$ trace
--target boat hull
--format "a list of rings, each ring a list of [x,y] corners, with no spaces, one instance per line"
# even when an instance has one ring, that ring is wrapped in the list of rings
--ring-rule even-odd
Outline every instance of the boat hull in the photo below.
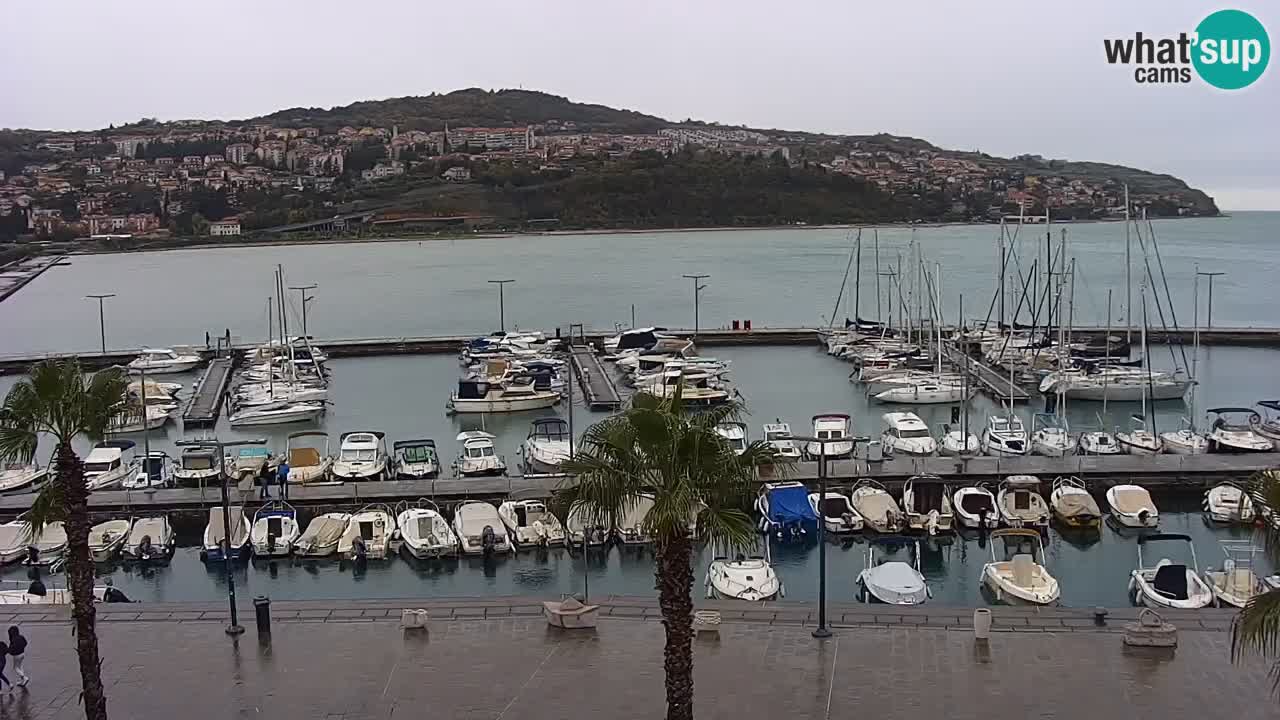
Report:
[[[508,400],[502,399],[497,400],[452,398],[450,402],[450,408],[453,412],[462,414],[499,413],[508,413],[550,408],[560,401],[559,394],[547,394],[533,397]]]

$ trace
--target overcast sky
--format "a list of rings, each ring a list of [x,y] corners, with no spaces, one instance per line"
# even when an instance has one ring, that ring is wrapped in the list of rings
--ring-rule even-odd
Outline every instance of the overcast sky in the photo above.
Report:
[[[1223,209],[1280,209],[1280,70],[1273,65],[1252,88],[1227,94],[1196,81],[1189,85],[1136,85],[1131,69],[1105,64],[1102,38],[1187,32],[1219,5],[1181,0],[1041,2],[986,0],[980,2],[833,0],[585,0],[454,2],[435,0],[219,0],[47,0],[5,4],[0,69],[6,92],[0,107],[0,127],[87,129],[141,118],[243,118],[294,106],[334,106],[359,100],[443,92],[466,87],[534,89],[679,120],[687,117],[753,126],[849,133],[885,132],[922,137],[942,147],[1120,163],[1176,175],[1216,197]],[[1255,0],[1233,6],[1251,12],[1267,26],[1274,46],[1280,34],[1280,8]]]

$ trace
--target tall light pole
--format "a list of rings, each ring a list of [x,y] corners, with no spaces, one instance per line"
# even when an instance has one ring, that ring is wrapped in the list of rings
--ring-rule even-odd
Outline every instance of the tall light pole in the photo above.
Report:
[[[706,288],[706,285],[700,285],[700,281],[711,276],[707,274],[684,274],[682,277],[693,280],[694,294],[694,308],[695,312],[694,337],[697,338],[699,331],[699,305],[700,291]]]
[[[314,296],[308,297],[306,291],[316,289],[319,285],[313,284],[302,286],[290,286],[289,289],[299,291],[301,296],[301,304],[302,336],[309,337],[308,333],[307,316],[307,303],[314,299]]]
[[[112,298],[116,296],[115,294],[94,294],[84,296],[88,299],[94,299],[98,300],[99,310],[101,349],[102,355],[106,356],[104,310],[103,301],[108,298]]]
[[[498,285],[499,289],[500,319],[500,330],[505,333],[505,320],[504,297],[504,288],[505,284],[516,282],[512,279],[501,279],[499,280],[488,280],[489,283]]]
[[[174,442],[177,447],[195,447],[216,450],[215,462],[218,462],[224,534],[224,546],[222,551],[225,577],[227,583],[230,614],[230,623],[224,631],[229,635],[238,635],[244,633],[244,628],[239,625],[234,579],[231,562],[231,537],[229,516],[230,512],[224,448],[247,445],[265,445],[267,441],[263,438],[225,442],[225,443],[215,438],[208,440],[181,440]]]
[[[1196,273],[1197,279],[1196,288],[1198,292],[1199,277],[1203,276],[1208,278],[1208,302],[1206,320],[1206,329],[1212,329],[1213,292],[1214,278],[1226,274],[1222,271],[1200,271],[1197,266]]]

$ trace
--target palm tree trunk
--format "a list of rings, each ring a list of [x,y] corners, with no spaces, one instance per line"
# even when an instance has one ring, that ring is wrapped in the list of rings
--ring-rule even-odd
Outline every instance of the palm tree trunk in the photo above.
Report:
[[[68,443],[62,443],[57,450],[57,481],[61,486],[66,515],[65,526],[68,542],[67,572],[72,596],[74,626],[82,684],[82,697],[87,720],[107,720],[106,700],[101,677],[98,644],[95,627],[96,614],[93,595],[94,571],[88,544],[90,525],[87,502],[89,493],[85,483],[83,463]]]
[[[665,633],[664,664],[667,705],[667,720],[693,720],[692,589],[694,580],[691,562],[692,548],[690,538],[684,537],[657,541],[656,547],[656,582]]]

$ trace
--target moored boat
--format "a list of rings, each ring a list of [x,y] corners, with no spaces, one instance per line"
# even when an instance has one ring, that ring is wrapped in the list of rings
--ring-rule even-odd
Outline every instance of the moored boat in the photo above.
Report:
[[[1076,477],[1058,477],[1054,481],[1050,497],[1050,504],[1054,516],[1064,527],[1082,529],[1099,528],[1101,521],[1101,510],[1082,480]]]
[[[1214,593],[1200,575],[1193,542],[1190,536],[1182,534],[1152,534],[1139,537],[1137,544],[1138,564],[1132,572],[1129,585],[1130,598],[1135,605],[1157,608],[1193,609],[1206,607],[1214,602]],[[1150,554],[1149,544],[1167,541],[1182,543],[1188,548],[1191,562],[1190,566],[1165,557],[1150,566],[1144,558],[1144,549]]]
[[[998,602],[1013,604],[1047,605],[1057,602],[1060,596],[1059,583],[1049,572],[1045,564],[1042,538],[1036,530],[1021,528],[995,530],[990,537],[992,558],[984,567],[982,573],[983,582]],[[998,547],[1003,550],[1003,558],[999,553]]]

